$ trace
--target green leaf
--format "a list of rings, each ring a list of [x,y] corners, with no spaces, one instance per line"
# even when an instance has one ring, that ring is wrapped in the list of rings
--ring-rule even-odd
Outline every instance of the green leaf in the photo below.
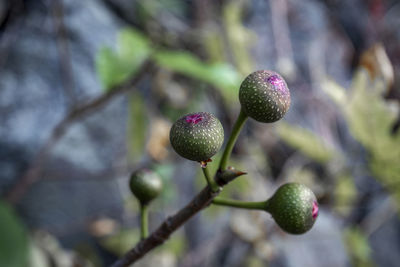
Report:
[[[347,99],[346,90],[332,80],[324,80],[326,81],[322,82],[321,87],[326,94],[338,105],[342,107],[344,107],[347,102]]]
[[[335,206],[335,210],[341,214],[344,215],[348,215],[351,211],[354,203],[357,197],[357,189],[351,176],[347,174],[343,174],[336,178],[337,183],[334,192]]]
[[[135,92],[130,96],[129,103],[129,110],[128,133],[129,155],[133,161],[141,157],[145,149],[146,137],[148,125],[146,110],[143,98],[140,94]]]
[[[232,102],[237,101],[241,80],[241,75],[231,66],[226,64],[220,63],[209,66],[209,78],[208,82],[212,84],[216,87],[220,89],[220,91],[223,96],[228,102]]]
[[[383,91],[382,82],[378,79],[372,80],[366,71],[361,69],[354,75],[352,86],[348,92],[336,85],[325,83],[325,90],[338,105],[346,120],[351,134],[357,140],[365,147],[369,154],[369,167],[375,178],[389,190],[397,199],[398,208],[400,208],[400,188],[396,185],[400,179],[400,166],[398,160],[400,157],[400,131],[392,135],[392,127],[395,121],[400,108],[397,103],[391,103],[383,99],[381,95]]]
[[[107,47],[102,47],[96,57],[96,69],[104,88],[108,89],[124,80],[126,75],[123,67],[119,62],[117,57],[111,49]]]
[[[208,70],[206,69],[206,65],[197,58],[188,52],[182,51],[172,51],[162,50],[155,53],[154,56],[155,61],[160,65],[171,70],[188,75],[194,77],[202,79],[206,78],[208,74]]]
[[[131,29],[125,29],[120,32],[118,38],[118,56],[121,61],[125,65],[133,71],[135,71],[140,64],[148,57],[151,51],[149,40],[145,36],[139,32],[135,30]]]
[[[241,77],[237,71],[229,65],[223,63],[209,64],[203,62],[192,54],[184,51],[169,51],[163,50],[157,52],[153,55],[155,62],[165,68],[201,81],[209,83],[219,89],[223,95],[225,97],[230,100],[234,97],[236,98],[238,93]]]
[[[118,34],[117,41],[117,51],[113,51],[107,47],[102,47],[96,57],[96,69],[104,88],[109,89],[116,85],[121,83],[136,72],[139,66],[147,59],[151,52],[150,44],[146,37],[137,31],[130,29],[124,29]]]
[[[27,263],[28,255],[28,248],[29,246],[27,233],[23,225],[17,216],[11,208],[4,202],[0,201],[0,266],[15,267],[25,267]]]
[[[153,167],[153,170],[162,178],[163,184],[163,190],[160,197],[160,200],[155,202],[156,205],[165,205],[165,203],[170,203],[174,202],[179,195],[177,191],[176,185],[173,181],[173,176],[175,168],[176,167],[172,164],[167,163],[163,164],[159,164]]]
[[[108,237],[103,238],[100,242],[100,243],[103,247],[119,256],[121,256],[128,251],[140,240],[140,236],[139,229],[126,229],[122,230],[116,234]]]
[[[291,125],[282,121],[277,126],[277,132],[282,139],[291,146],[297,149],[312,159],[321,163],[325,163],[331,159],[336,155],[335,151],[327,146],[322,140],[311,131],[301,127]]]
[[[266,263],[261,259],[256,256],[252,255],[247,256],[244,266],[251,267],[265,267],[270,265],[266,265]]]
[[[256,35],[245,27],[243,26],[242,17],[243,12],[244,8],[244,1],[230,1],[225,4],[223,8],[222,17],[224,27],[230,48],[232,52],[233,59],[235,63],[236,68],[240,71],[241,74],[246,75],[253,71],[253,63],[249,52],[250,48],[256,41]]]
[[[391,109],[387,103],[381,98],[379,90],[375,90],[373,84],[369,83],[367,74],[364,72],[360,72],[354,77],[353,86],[349,98],[348,107],[345,111],[349,124],[350,131],[363,145],[377,153],[384,154],[391,150],[391,146],[394,145],[395,140],[391,135],[391,128],[397,116],[397,111]],[[400,152],[399,146],[398,145],[396,151]]]
[[[391,130],[397,116],[399,108],[398,104],[391,105],[381,97],[381,84],[377,83],[371,82],[366,72],[359,71],[354,79],[347,110],[345,114],[352,134],[368,151],[370,155],[369,162],[370,168],[376,179],[382,183],[396,197],[398,208],[400,208],[400,187],[394,186],[400,179],[400,166],[398,160],[400,157],[400,133],[392,134]]]
[[[359,228],[349,228],[344,230],[344,237],[346,241],[345,243],[352,258],[353,266],[365,267],[369,267],[374,266],[371,257],[371,249],[368,242],[367,238],[362,232]]]

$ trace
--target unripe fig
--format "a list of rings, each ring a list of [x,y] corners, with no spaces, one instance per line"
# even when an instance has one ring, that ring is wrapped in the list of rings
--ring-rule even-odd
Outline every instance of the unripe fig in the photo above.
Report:
[[[266,209],[272,216],[278,225],[285,231],[292,234],[302,234],[311,229],[315,222],[318,215],[318,204],[315,195],[309,188],[304,185],[296,183],[288,183],[281,186],[267,202]]]
[[[219,120],[211,114],[206,112],[198,112],[185,115],[176,121],[173,125],[170,131],[170,142],[175,151],[181,156],[187,159],[195,161],[206,161],[209,159],[219,151],[223,143],[224,137],[224,133],[223,128]]]
[[[268,70],[261,70],[252,73],[244,79],[240,87],[239,94],[239,98],[243,112],[248,116],[260,122],[271,123],[281,119],[289,109],[291,100],[289,90],[285,81],[278,73]]]
[[[139,201],[141,204],[146,205],[154,199],[161,193],[163,185],[161,179],[158,174],[153,171],[147,169],[143,169],[133,173],[130,178],[129,184],[131,191]]]

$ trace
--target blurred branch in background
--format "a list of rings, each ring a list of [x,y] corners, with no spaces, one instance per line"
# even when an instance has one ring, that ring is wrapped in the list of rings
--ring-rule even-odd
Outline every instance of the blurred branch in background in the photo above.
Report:
[[[58,52],[59,56],[59,62],[61,75],[64,91],[67,96],[69,104],[73,109],[73,105],[78,104],[75,89],[76,91],[75,84],[72,70],[71,59],[69,53],[69,48],[66,29],[64,23],[64,8],[62,0],[54,0],[50,8],[52,12],[54,28],[56,36]]]
[[[140,67],[133,77],[123,82],[119,85],[116,85],[110,90],[99,97],[85,104],[83,104],[71,110],[63,120],[59,122],[57,126],[53,130],[50,136],[38,153],[35,159],[30,166],[16,183],[6,196],[7,201],[15,204],[28,188],[40,178],[41,171],[45,162],[46,162],[48,154],[56,143],[64,134],[68,129],[71,124],[89,114],[97,109],[102,107],[115,97],[132,89],[143,77],[151,72],[151,62],[145,61]]]
[[[16,0],[14,1],[1,1],[0,4],[0,66],[0,70],[2,70],[6,62],[9,55],[10,50],[10,46],[16,41],[20,32],[20,28],[22,27],[24,22],[24,18],[23,14],[25,7],[24,0]]]

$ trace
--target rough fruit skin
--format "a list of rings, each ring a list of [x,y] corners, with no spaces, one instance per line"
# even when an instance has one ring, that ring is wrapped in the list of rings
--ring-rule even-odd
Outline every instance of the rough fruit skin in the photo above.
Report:
[[[139,201],[143,204],[147,204],[157,197],[161,193],[163,185],[161,179],[158,174],[150,170],[145,169],[134,172],[130,178],[129,184],[131,191]]]
[[[277,121],[281,119],[289,109],[291,100],[290,96],[290,92],[285,81],[278,73],[268,70],[261,70],[252,73],[244,79],[240,87],[239,94],[239,99],[243,110],[246,115],[260,122],[269,123]]]
[[[302,234],[311,229],[315,222],[318,215],[318,204],[314,193],[307,187],[301,184],[295,183],[287,183],[280,187],[275,193],[267,202],[267,211],[270,212],[277,224],[285,231],[292,234]]]
[[[218,119],[211,114],[206,112],[198,112],[185,115],[176,121],[173,125],[170,131],[170,142],[175,151],[181,156],[187,159],[195,161],[205,161],[209,159],[219,151],[223,143],[224,137],[224,133],[222,125]]]

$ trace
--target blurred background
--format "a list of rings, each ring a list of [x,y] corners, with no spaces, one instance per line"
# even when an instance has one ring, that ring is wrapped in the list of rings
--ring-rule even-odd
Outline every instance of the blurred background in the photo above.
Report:
[[[250,266],[397,266],[400,261],[400,129],[399,101],[400,97],[400,3],[395,0],[306,0],[302,1],[230,0],[0,0],[0,266],[14,267],[108,266],[139,240],[138,205],[127,187],[130,172],[143,167],[154,169],[163,179],[165,187],[162,196],[151,205],[150,230],[156,228],[165,218],[185,205],[205,184],[198,164],[182,159],[171,149],[168,138],[171,124],[185,113],[196,111],[209,111],[221,119],[227,137],[239,111],[238,90],[243,78],[257,69],[274,69],[284,76],[291,90],[292,104],[284,119],[274,124],[262,124],[248,120],[234,150],[231,165],[249,173],[225,187],[222,195],[236,199],[261,201],[270,197],[278,186],[289,181],[301,182],[312,188],[320,201],[320,214],[314,228],[303,236],[294,236],[283,233],[266,213],[211,207],[191,219],[161,247],[148,254],[137,266]],[[209,166],[215,170],[219,156],[215,156]]]

